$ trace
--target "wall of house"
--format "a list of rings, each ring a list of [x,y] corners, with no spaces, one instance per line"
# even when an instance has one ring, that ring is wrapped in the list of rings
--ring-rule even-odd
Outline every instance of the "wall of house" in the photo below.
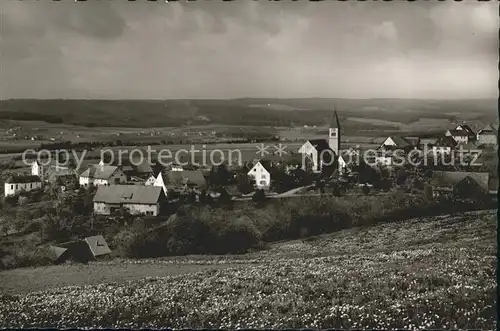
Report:
[[[79,185],[82,186],[87,186],[91,185],[93,181],[88,177],[86,177],[80,176],[79,179]]]
[[[159,203],[155,204],[124,204],[123,207],[127,209],[128,209],[131,214],[141,214],[153,216],[157,216],[159,213]]]
[[[24,190],[25,191],[29,191],[41,188],[43,183],[39,182],[32,182],[30,183],[5,183],[4,186],[4,195],[7,196],[13,196]]]
[[[468,137],[466,136],[453,136],[453,138],[457,143],[461,143],[465,144],[468,143]]]
[[[450,154],[451,152],[451,147],[442,147],[434,146],[432,149],[433,153],[436,154]]]
[[[255,179],[255,185],[260,189],[266,189],[270,187],[271,177],[268,171],[259,163],[258,163],[249,171],[248,176],[253,178],[254,181]]]
[[[497,137],[493,134],[478,134],[477,140],[478,142],[478,144],[489,144],[496,145],[497,143]]]

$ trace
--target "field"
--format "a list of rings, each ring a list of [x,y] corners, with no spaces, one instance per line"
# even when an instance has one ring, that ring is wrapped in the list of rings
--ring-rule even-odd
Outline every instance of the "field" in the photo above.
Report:
[[[495,329],[496,288],[495,270],[496,262],[496,210],[399,222],[346,230],[305,240],[278,243],[266,251],[236,256],[193,256],[148,260],[130,260],[93,262],[88,265],[71,265],[4,271],[0,273],[1,292],[9,294],[0,298],[0,325],[10,327],[114,327],[137,328],[143,327],[210,328],[402,328],[408,329],[455,328]]]

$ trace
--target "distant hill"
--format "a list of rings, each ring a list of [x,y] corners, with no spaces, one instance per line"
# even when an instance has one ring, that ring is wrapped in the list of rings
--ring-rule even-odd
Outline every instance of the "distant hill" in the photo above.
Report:
[[[202,124],[248,125],[261,126],[323,125],[329,122],[334,107],[344,116],[362,118],[374,118],[396,122],[411,123],[423,118],[445,119],[453,121],[463,118],[473,118],[487,122],[498,122],[497,101],[493,99],[467,100],[426,100],[404,99],[350,99],[310,98],[288,99],[254,98],[243,98],[227,100],[71,100],[58,99],[50,100],[28,99],[13,99],[0,101],[0,119],[28,121],[40,120],[52,123],[62,123],[85,126],[144,127],[175,126]]]

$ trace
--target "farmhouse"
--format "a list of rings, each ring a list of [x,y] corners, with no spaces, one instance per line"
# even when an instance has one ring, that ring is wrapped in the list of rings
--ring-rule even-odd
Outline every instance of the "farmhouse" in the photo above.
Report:
[[[111,250],[102,235],[96,235],[98,236],[87,237],[83,240],[79,240],[57,244],[57,246],[50,246],[50,250],[52,254],[52,261],[57,264],[70,260],[75,260],[79,262],[86,262],[110,254]]]
[[[462,131],[466,133],[468,137],[468,141],[472,141],[476,140],[476,135],[469,125],[463,124],[461,125],[459,125],[453,130],[458,131]]]
[[[161,187],[136,185],[113,185],[111,186],[99,186],[97,191],[93,199],[94,205],[94,211],[96,214],[109,215],[114,213],[122,208],[126,209],[131,214],[141,214],[153,216],[157,216],[160,211],[160,205],[164,197]]]
[[[42,181],[39,176],[29,175],[24,176],[10,176],[4,184],[4,196],[14,196],[22,191],[31,191],[36,189],[40,189],[42,186]]]
[[[490,191],[490,179],[488,173],[470,172],[438,171],[434,171],[431,176],[430,183],[432,187],[433,197],[448,196],[454,196],[462,198],[473,198],[480,199],[486,197]]]
[[[495,129],[491,126],[489,125],[477,132],[477,141],[478,145],[497,145],[498,140],[497,137],[497,133]]]
[[[153,185],[153,186],[162,188],[164,193],[168,196],[168,192],[174,190],[178,190],[180,191],[192,188],[198,188],[200,189],[206,187],[206,182],[205,178],[200,170],[185,170],[181,171],[173,170],[167,170],[159,173]]]
[[[131,177],[148,178],[154,172],[153,167],[150,163],[150,161],[145,158],[135,158],[127,154],[128,155],[116,155],[116,157],[113,157],[105,155],[100,159],[99,165],[109,165],[119,167],[127,177],[129,180]]]
[[[96,185],[96,186],[100,185],[123,184],[127,182],[127,177],[120,168],[116,166],[106,165],[92,165],[86,170],[80,174],[79,179],[79,184],[82,186]]]
[[[338,159],[338,169],[340,174],[341,174],[345,173],[348,169],[354,165],[359,165],[359,156],[360,158],[359,152],[353,149],[354,148],[349,148],[349,149],[340,153],[341,154]]]
[[[469,139],[469,133],[464,130],[449,130],[445,133],[445,137],[446,136],[452,137],[458,144],[464,144],[468,143]]]
[[[255,182],[255,186],[260,189],[269,189],[271,184],[271,165],[269,161],[265,160],[261,160],[254,165],[248,172],[247,175],[252,178]]]

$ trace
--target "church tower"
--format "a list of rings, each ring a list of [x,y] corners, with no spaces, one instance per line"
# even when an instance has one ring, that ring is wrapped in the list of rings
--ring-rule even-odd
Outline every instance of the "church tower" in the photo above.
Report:
[[[341,138],[340,125],[338,117],[336,110],[334,110],[330,125],[329,132],[328,144],[330,148],[334,151],[336,156],[338,157],[340,152],[340,144]]]

